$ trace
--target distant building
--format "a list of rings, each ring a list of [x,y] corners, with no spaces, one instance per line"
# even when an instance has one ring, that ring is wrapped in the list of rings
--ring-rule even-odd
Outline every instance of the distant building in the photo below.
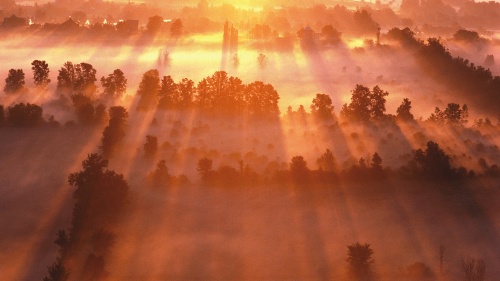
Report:
[[[0,27],[5,28],[13,28],[24,27],[28,25],[28,20],[25,18],[18,17],[15,15],[10,16],[12,17],[5,17]]]
[[[79,29],[79,24],[72,19],[73,18],[69,18],[69,19],[59,25],[58,29],[61,31],[74,31],[78,29]]]

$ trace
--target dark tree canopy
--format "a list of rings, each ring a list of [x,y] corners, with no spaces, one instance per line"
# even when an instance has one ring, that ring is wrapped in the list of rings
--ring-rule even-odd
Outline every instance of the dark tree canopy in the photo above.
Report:
[[[293,156],[289,164],[289,167],[292,179],[296,181],[297,182],[305,182],[308,180],[309,172],[310,171],[305,160],[303,156]]]
[[[38,60],[34,60],[31,64],[32,65],[33,75],[34,82],[36,86],[44,90],[46,90],[48,84],[52,81],[49,79],[49,75],[50,71],[47,63],[43,60],[42,61]]]
[[[42,281],[64,281],[68,280],[70,274],[69,270],[65,267],[61,259],[59,257],[55,262],[47,267],[48,273],[48,277],[44,277]]]
[[[96,75],[96,71],[91,64],[85,63],[83,62],[79,64],[74,65],[73,63],[68,61],[63,66],[59,71],[57,79],[57,89],[59,93],[67,94],[71,94],[73,93],[86,95],[91,97],[97,92],[97,87],[95,83],[97,80]]]
[[[211,76],[205,78],[198,83],[197,94],[195,100],[196,105],[203,111],[220,113],[225,114],[234,114],[244,112],[245,101],[245,86],[239,78],[230,76],[224,71],[217,71]]]
[[[95,125],[106,121],[107,115],[106,110],[106,106],[102,103],[95,106],[94,105],[90,97],[82,94],[71,94],[71,100],[75,109],[75,112],[79,123],[83,125]]]
[[[109,108],[109,125],[105,128],[103,132],[102,143],[100,147],[105,157],[111,156],[115,150],[117,145],[119,145],[123,140],[125,136],[126,122],[127,117],[128,119],[128,114],[127,110],[123,107],[119,106],[114,106]]]
[[[311,113],[316,117],[319,119],[327,120],[332,118],[333,116],[333,112],[334,108],[332,104],[332,101],[329,95],[325,94],[319,94],[319,92],[313,100],[312,99],[311,109]]]
[[[40,125],[44,122],[43,115],[43,108],[35,104],[26,103],[20,103],[15,105],[8,107],[7,112],[7,123],[15,127],[31,127],[35,126]]]
[[[108,75],[108,78],[103,76],[100,80],[102,86],[104,89],[103,95],[107,97],[113,99],[121,98],[126,91],[127,84],[127,80],[124,75],[123,71],[117,69],[113,71],[113,73]]]
[[[379,27],[378,23],[375,22],[372,17],[370,13],[365,10],[356,10],[353,15],[353,19],[355,26],[355,28],[358,34],[375,34],[377,31]]]
[[[336,171],[337,167],[335,158],[331,150],[327,149],[325,153],[319,158],[318,158],[316,162],[319,168],[320,169],[326,172],[329,172]]]
[[[245,90],[245,99],[247,107],[247,115],[254,117],[278,117],[280,113],[278,105],[279,96],[277,92],[271,84],[265,84],[259,80],[248,85]]]
[[[480,38],[479,34],[478,33],[474,31],[470,31],[465,29],[459,29],[453,36],[453,38],[456,40],[469,42],[473,42],[479,40]]]
[[[442,150],[436,142],[429,141],[426,146],[426,150],[419,149],[415,152],[414,159],[416,163],[419,170],[417,172],[422,174],[430,178],[438,179],[439,178],[449,178],[454,176],[455,172],[451,165],[451,157]]]
[[[342,33],[340,32],[331,25],[327,25],[322,28],[321,33],[322,34],[323,44],[330,45],[336,45],[340,43],[342,41],[341,36]]]
[[[341,113],[342,116],[352,121],[365,123],[371,120],[379,120],[384,118],[386,109],[385,105],[386,101],[385,97],[388,96],[388,92],[384,91],[377,86],[374,87],[372,91],[367,87],[358,84],[352,92],[351,101],[350,105],[344,104]]]
[[[174,81],[170,75],[166,76],[163,76],[162,80],[161,81],[161,85],[158,96],[158,107],[162,109],[174,108],[178,103],[179,100],[177,88],[177,84]]]
[[[7,77],[5,80],[4,92],[7,94],[12,94],[21,93],[25,91],[27,89],[24,87],[25,83],[25,75],[22,69],[10,69]]]
[[[148,32],[152,34],[155,34],[162,30],[163,21],[163,17],[156,15],[155,16],[149,17],[146,27]]]
[[[443,123],[455,125],[465,125],[468,121],[468,108],[465,104],[460,107],[460,105],[455,103],[449,103],[443,112],[439,107],[436,107],[434,112],[429,118],[429,120],[439,123]]]
[[[348,250],[347,255],[348,270],[352,277],[356,280],[369,280],[371,273],[371,265],[374,261],[373,257],[374,251],[370,248],[370,244],[364,244],[356,243],[347,246]]]
[[[204,180],[205,181],[209,179],[210,175],[213,171],[212,169],[213,167],[213,160],[205,157],[203,158],[202,158],[198,161],[196,170],[200,175],[203,181]]]
[[[171,26],[170,28],[170,32],[172,37],[179,37],[182,35],[183,31],[183,24],[181,20],[179,19],[177,19],[173,21]]]
[[[146,137],[146,141],[144,144],[144,153],[146,157],[151,157],[155,156],[158,150],[158,140],[156,136],[148,135]]]
[[[160,86],[159,71],[155,69],[151,69],[144,73],[141,81],[137,93],[140,97],[137,109],[140,110],[146,110],[153,109],[157,105]]]
[[[414,120],[414,116],[413,115],[410,111],[412,107],[411,105],[411,101],[407,98],[405,98],[401,104],[397,109],[396,111],[397,113],[397,118],[398,118],[405,121]]]

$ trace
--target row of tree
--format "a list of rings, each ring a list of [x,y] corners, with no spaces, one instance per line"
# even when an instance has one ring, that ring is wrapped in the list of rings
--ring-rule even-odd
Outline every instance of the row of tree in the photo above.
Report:
[[[475,172],[462,167],[453,167],[451,156],[445,153],[436,142],[429,141],[424,149],[412,151],[412,156],[406,164],[395,170],[383,165],[383,158],[376,151],[369,160],[362,157],[356,162],[342,169],[331,150],[327,149],[316,161],[317,170],[310,169],[304,157],[299,155],[292,157],[288,165],[284,167],[275,161],[268,163],[263,175],[251,167],[242,160],[238,160],[237,168],[224,163],[215,169],[213,159],[206,157],[199,159],[196,169],[203,183],[212,186],[225,186],[229,187],[240,186],[255,186],[263,183],[288,184],[294,183],[304,185],[317,183],[334,184],[340,181],[383,181],[391,176],[409,179],[424,179],[432,181],[439,180],[461,180],[475,176]],[[154,186],[166,188],[172,185],[190,183],[189,179],[184,176],[174,177],[169,174],[166,160],[159,160],[156,170],[147,176]],[[145,156],[150,159],[154,159],[157,153],[158,146],[156,136],[147,135],[144,147]],[[493,168],[483,163],[484,176],[499,176],[500,173],[490,173]]]
[[[218,71],[199,82],[196,87],[193,81],[187,78],[182,79],[179,83],[175,83],[171,76],[163,76],[160,81],[159,70],[153,69],[144,73],[137,93],[140,97],[138,104],[138,110],[149,110],[157,107],[160,109],[184,109],[197,108],[203,112],[224,115],[238,115],[243,114],[246,116],[260,118],[278,118],[280,113],[278,105],[279,95],[272,85],[257,81],[246,85],[237,77],[230,76],[224,71]]]

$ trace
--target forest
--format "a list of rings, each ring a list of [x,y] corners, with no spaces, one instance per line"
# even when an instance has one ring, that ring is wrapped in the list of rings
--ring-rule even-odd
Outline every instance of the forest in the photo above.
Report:
[[[500,69],[494,59],[500,49],[500,3],[449,0],[386,2],[283,3],[275,1],[225,3],[221,1],[178,2],[146,1],[140,2],[60,1],[38,4],[0,1],[0,59],[0,156],[0,279],[8,280],[70,281],[75,280],[326,280],[491,281],[499,279],[500,189]]]

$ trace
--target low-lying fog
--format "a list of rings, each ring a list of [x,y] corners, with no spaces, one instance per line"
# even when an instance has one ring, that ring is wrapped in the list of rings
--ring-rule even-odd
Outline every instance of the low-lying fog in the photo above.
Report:
[[[311,117],[300,123],[284,116],[289,105],[295,110],[302,104],[307,112],[316,93],[328,94],[332,99],[337,117],[343,104],[350,102],[352,91],[358,83],[373,89],[376,84],[389,93],[386,112],[394,114],[404,98],[411,99],[414,117],[426,119],[436,107],[445,108],[448,103],[466,103],[470,102],[425,73],[408,51],[394,45],[379,47],[367,44],[356,49],[347,43],[335,48],[319,50],[303,50],[297,42],[292,51],[284,52],[271,48],[252,48],[246,40],[241,40],[238,51],[239,65],[233,66],[231,54],[222,52],[221,32],[146,45],[112,47],[82,42],[81,46],[32,47],[29,41],[1,41],[0,46],[0,77],[6,77],[10,68],[25,70],[27,88],[33,88],[31,62],[37,58],[49,63],[51,83],[47,95],[42,97],[30,92],[20,97],[0,94],[0,102],[4,107],[21,102],[32,102],[42,105],[45,114],[52,115],[62,124],[75,118],[72,109],[63,109],[53,104],[58,71],[66,61],[91,63],[97,71],[98,79],[120,68],[128,80],[127,93],[119,103],[127,108],[129,115],[125,141],[119,153],[110,159],[109,168],[123,174],[130,187],[129,205],[114,230],[116,238],[112,251],[106,258],[107,280],[347,280],[346,267],[347,245],[357,242],[371,244],[375,260],[373,270],[379,280],[397,280],[408,265],[423,261],[442,280],[461,279],[460,258],[464,256],[479,257],[486,262],[488,281],[499,276],[500,228],[498,180],[478,180],[471,183],[449,182],[417,182],[398,178],[372,183],[343,182],[305,187],[292,184],[246,187],[207,187],[202,184],[195,164],[203,157],[214,159],[214,169],[225,164],[237,168],[240,160],[264,176],[272,161],[281,169],[287,169],[292,156],[303,155],[310,169],[317,169],[316,161],[327,149],[331,150],[340,166],[346,168],[379,152],[384,166],[395,170],[412,158],[412,150],[423,148],[429,140],[437,142],[452,158],[453,167],[463,166],[480,174],[483,168],[476,159],[482,158],[490,165],[500,163],[498,126],[494,131],[444,127],[422,122],[384,127],[344,124],[327,126],[315,123]],[[95,127],[71,126],[27,129],[0,128],[0,156],[0,280],[41,280],[58,253],[53,243],[57,230],[69,228],[73,207],[72,188],[67,183],[68,174],[82,170],[81,163],[91,153],[98,152],[104,125]],[[239,119],[206,119],[195,113],[152,111],[138,113],[136,93],[143,74],[150,69],[159,69],[160,76],[171,75],[176,82],[186,77],[197,83],[218,70],[224,70],[248,83],[259,81],[272,84],[280,96],[281,120],[272,124],[246,123]],[[163,158],[171,175],[186,175],[193,184],[157,190],[146,187],[146,177]],[[453,55],[461,55],[481,65],[486,54],[498,53],[499,46],[479,50],[451,42],[448,46]],[[145,158],[143,148],[146,135],[158,136],[159,152],[151,159]],[[497,117],[470,105],[469,127],[475,118]],[[445,246],[444,266],[440,271],[439,246]],[[269,59],[264,68],[256,61],[260,53]],[[160,52],[169,52],[169,64],[159,61]],[[78,280],[79,269],[75,266],[68,280]],[[500,74],[498,65],[491,68],[494,75]]]

